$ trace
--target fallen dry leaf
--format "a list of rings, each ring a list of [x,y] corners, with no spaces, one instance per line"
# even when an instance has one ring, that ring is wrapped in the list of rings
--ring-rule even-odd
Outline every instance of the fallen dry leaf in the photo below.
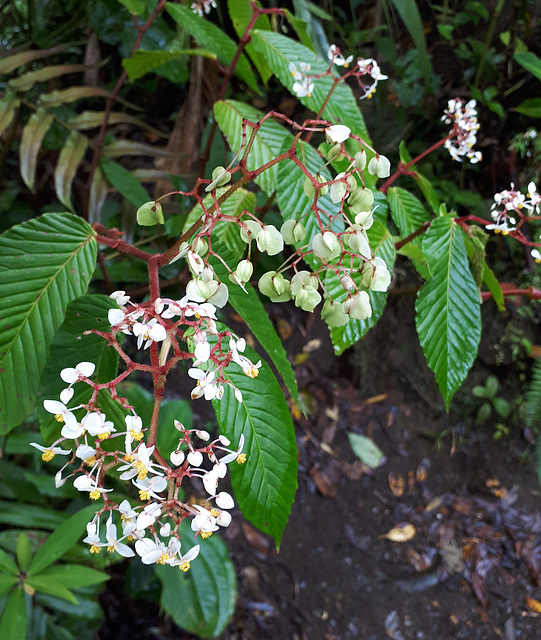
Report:
[[[541,613],[541,602],[538,602],[540,601],[534,599],[528,598],[526,601],[527,606],[534,611]]]
[[[392,492],[395,497],[403,497],[405,490],[405,480],[402,474],[398,473],[390,472],[388,476],[388,480],[389,486]]]
[[[386,538],[394,542],[405,542],[411,540],[416,534],[416,530],[414,526],[410,524],[403,525],[399,525],[390,530],[389,532],[378,537],[382,538]]]

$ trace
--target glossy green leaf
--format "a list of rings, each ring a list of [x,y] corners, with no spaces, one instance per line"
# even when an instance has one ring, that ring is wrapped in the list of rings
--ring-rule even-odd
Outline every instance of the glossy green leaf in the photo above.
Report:
[[[390,187],[387,193],[387,197],[389,204],[389,208],[394,221],[398,228],[402,239],[411,234],[422,226],[424,222],[428,221],[431,217],[418,199],[408,191],[399,187]],[[411,240],[415,244],[420,244],[422,238]]]
[[[5,604],[0,621],[0,638],[12,640],[26,640],[27,615],[25,598],[22,588],[17,588],[10,595]]]
[[[198,542],[201,546],[200,554],[191,563],[188,573],[166,566],[156,565],[156,573],[162,583],[161,606],[171,617],[178,626],[202,638],[214,638],[224,630],[234,612],[237,594],[235,570],[229,557],[227,548],[217,533],[205,540],[195,540],[188,521],[184,520],[180,526],[181,552],[184,554]]]
[[[238,402],[231,387],[226,384],[223,399],[213,402],[221,432],[231,440],[233,449],[238,446],[241,434],[245,436],[244,452],[247,457],[246,463],[238,465],[235,461],[229,466],[235,497],[245,517],[262,531],[272,536],[278,549],[289,516],[297,485],[297,449],[293,424],[281,388],[269,367],[265,363],[259,370],[259,376],[254,379],[245,376],[237,365],[232,364],[228,368],[227,378],[244,394],[242,402]],[[247,346],[245,355],[255,363],[258,359],[257,354]]]
[[[110,576],[106,573],[82,565],[70,564],[62,564],[50,567],[41,571],[39,575],[45,579],[49,578],[60,583],[69,589],[76,589],[98,584],[100,584],[110,579]]]
[[[236,33],[239,38],[243,36],[253,14],[250,0],[227,0],[228,11]],[[251,41],[245,45],[245,50],[248,55],[257,69],[265,85],[272,75],[272,71],[269,67],[264,58],[254,47]],[[271,30],[271,25],[268,16],[263,14],[258,17],[253,28],[260,30]]]
[[[464,241],[461,230],[451,217],[441,216],[433,221],[423,240],[423,249],[432,277],[418,292],[416,304],[416,325],[422,347],[429,366],[435,375],[447,408],[451,399],[464,380],[476,356],[479,343],[481,326],[479,293],[470,270]]]
[[[18,567],[12,556],[8,554],[0,548],[0,571],[11,573],[16,575],[19,571]]]
[[[71,201],[71,190],[74,178],[79,165],[85,154],[88,144],[87,138],[76,131],[71,131],[67,141],[60,153],[54,174],[55,191],[58,198],[62,204],[70,210],[74,211]]]
[[[18,580],[17,576],[0,573],[0,600],[17,584]]]
[[[413,178],[419,187],[431,209],[437,216],[439,211],[441,203],[431,182],[416,169],[415,165],[408,168],[408,176]],[[412,159],[405,146],[404,141],[401,141],[399,146],[400,158],[403,165],[407,165]]]
[[[361,339],[377,322],[385,309],[387,298],[387,292],[376,292],[368,290],[372,312],[372,316],[365,320],[357,320],[351,319],[345,326],[332,328],[330,332],[335,351],[338,355]],[[390,273],[393,273],[395,258],[394,242],[390,234],[382,222],[376,221],[367,232],[372,249],[376,255],[384,260]],[[325,279],[325,287],[334,300],[341,302],[346,299],[347,295],[335,274],[329,271]]]
[[[95,334],[84,335],[85,331],[96,329],[102,331],[111,331],[107,316],[109,309],[117,308],[117,304],[107,296],[99,295],[88,295],[72,301],[67,308],[65,319],[51,343],[51,353],[55,356],[50,358],[44,369],[39,391],[38,415],[42,436],[45,443],[50,444],[59,437],[61,426],[52,415],[43,409],[43,400],[50,399],[58,400],[60,393],[66,386],[59,375],[62,368],[73,367],[82,361],[92,362],[96,367],[93,379],[99,383],[104,383],[116,378],[119,358],[116,351],[108,346],[107,341]],[[73,386],[75,393],[69,406],[76,406],[88,402],[93,389],[85,383],[78,383]],[[119,405],[111,400],[108,392],[104,390],[99,392],[98,399],[100,406],[110,420],[115,417],[111,412],[111,406]],[[119,419],[123,422],[123,414],[119,413],[115,422]]]
[[[146,4],[145,0],[117,0],[133,15],[138,16],[142,14],[146,8]]]
[[[425,82],[428,83],[431,73],[431,67],[427,51],[423,22],[417,5],[416,0],[391,0],[392,4],[399,15],[411,36],[419,55],[420,66]]]
[[[348,432],[348,437],[351,448],[357,457],[366,465],[372,468],[376,468],[380,465],[383,458],[383,453],[375,443],[370,438],[356,433]]]
[[[16,112],[20,105],[20,100],[16,98],[15,93],[8,91],[0,101],[0,138],[5,130],[9,127],[12,122]]]
[[[204,49],[184,49],[176,51],[147,51],[137,50],[130,58],[122,60],[122,65],[126,71],[130,82],[132,82],[152,71],[173,60],[178,60],[188,56],[197,55],[212,59],[216,59],[218,54]]]
[[[9,525],[11,527],[18,527],[46,529],[52,528],[62,523],[65,519],[64,514],[56,511],[31,504],[21,503],[10,500],[0,500],[0,523]]]
[[[29,576],[35,576],[51,565],[73,547],[79,540],[86,529],[86,525],[91,521],[98,507],[94,504],[91,504],[71,516],[53,531],[39,549],[32,560],[27,572]],[[59,595],[48,591],[44,592]]]
[[[493,272],[488,265],[484,261],[483,278],[483,282],[487,288],[492,294],[493,299],[496,304],[499,311],[503,312],[505,309],[505,305],[504,296],[500,285],[498,281]]]
[[[532,74],[539,80],[541,80],[541,59],[534,53],[530,51],[513,54],[514,60],[525,69]]]
[[[50,213],[15,226],[0,237],[0,352],[0,433],[4,433],[21,422],[33,409],[42,371],[45,365],[51,341],[63,321],[66,307],[71,300],[85,293],[96,263],[97,248],[94,231],[85,221],[68,213]]]
[[[525,100],[512,110],[516,111],[520,113],[529,117],[541,119],[541,98],[530,98]]]
[[[188,7],[168,2],[166,6],[167,11],[180,27],[191,35],[200,46],[216,54],[221,64],[227,66],[232,62],[237,50],[238,45],[216,25],[196,14]],[[254,91],[259,93],[257,82],[246,56],[241,53],[236,64],[234,73]]]
[[[20,167],[21,177],[31,192],[34,190],[35,175],[38,154],[44,137],[52,124],[53,120],[53,116],[43,109],[38,109],[30,118],[23,130],[19,149]]]
[[[48,576],[38,575],[29,575],[25,582],[37,591],[64,599],[74,604],[78,604],[78,601],[74,594],[60,582]]]
[[[100,160],[100,165],[107,179],[117,190],[123,197],[136,207],[140,207],[141,205],[149,200],[149,195],[139,181],[126,169],[109,158],[102,157]]]
[[[30,563],[32,556],[32,550],[30,542],[28,537],[26,533],[21,532],[17,539],[16,551],[17,555],[17,561],[19,566],[22,570],[26,570]]]
[[[247,166],[249,170],[255,170],[278,156],[285,145],[291,145],[294,139],[292,134],[282,125],[272,120],[266,120],[258,131],[247,159]],[[244,118],[255,124],[263,117],[263,113],[246,104],[231,100],[215,103],[214,112],[218,125],[226,138],[232,150],[237,154],[242,142],[242,122]],[[271,196],[276,187],[277,172],[278,168],[275,164],[262,173],[255,181],[267,195]],[[253,129],[247,126],[245,144],[249,139]]]
[[[239,286],[234,284],[229,280],[227,270],[219,260],[213,259],[211,263],[216,274],[221,281],[227,284],[229,291],[229,303],[243,319],[258,341],[270,357],[294,400],[298,402],[298,392],[295,375],[284,348],[265,309],[253,287],[247,282],[245,286],[246,292]],[[238,259],[228,248],[216,246],[213,242],[213,247],[233,271],[236,267]]]
[[[300,62],[310,63],[311,67],[310,74],[324,74],[328,68],[328,60],[321,59],[311,50],[283,35],[270,31],[254,31],[252,37],[255,48],[264,56],[268,64],[281,83],[291,92],[295,81],[288,67],[291,62],[298,66]],[[360,105],[354,96],[350,87],[344,83],[339,83],[332,94],[323,111],[322,118],[329,120],[334,124],[343,124],[349,127],[353,134],[360,136],[370,145],[370,138],[360,109]],[[314,80],[314,89],[311,97],[307,96],[299,99],[311,111],[317,114],[327,98],[333,82],[329,75]]]

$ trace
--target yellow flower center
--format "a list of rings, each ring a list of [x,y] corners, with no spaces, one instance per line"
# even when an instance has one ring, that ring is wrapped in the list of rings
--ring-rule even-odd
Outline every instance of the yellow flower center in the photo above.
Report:
[[[111,434],[111,432],[110,431],[106,431],[99,434],[98,433],[98,438],[101,440],[108,439]]]
[[[190,562],[185,562],[179,565],[179,569],[184,572],[187,572],[190,568]]]
[[[90,553],[95,554],[101,553],[99,552],[101,551],[100,547],[96,546],[97,545],[92,545],[90,548]]]
[[[140,441],[143,437],[143,432],[141,431],[136,432],[134,429],[130,430],[130,434],[133,440],[138,441]]]
[[[136,458],[131,454],[126,454],[123,459],[127,462],[131,462]]]
[[[140,490],[139,492],[139,496],[141,501],[146,501],[150,500],[150,494],[148,490]]]
[[[50,449],[48,449],[43,452],[41,457],[44,462],[48,462],[52,460],[55,456],[55,453]]]
[[[114,546],[115,545],[109,545],[108,547],[107,545],[107,550],[109,553],[113,553],[115,549]]]
[[[95,456],[90,456],[92,457],[86,458],[83,463],[89,466],[94,466],[94,465],[96,462],[97,461]]]
[[[210,514],[214,517],[218,517],[220,515],[221,511],[215,508],[214,508],[210,510]]]
[[[199,535],[201,535],[201,538],[205,539],[209,538],[212,534],[212,532],[203,532]]]
[[[139,480],[143,480],[148,475],[148,471],[142,461],[138,461],[133,464],[135,468],[138,472],[138,478]]]
[[[101,492],[97,489],[92,490],[89,495],[92,500],[98,500],[101,496]]]
[[[62,423],[64,422],[64,418],[62,414],[56,414],[55,416],[55,420],[60,423]]]
[[[243,464],[245,463],[247,458],[245,453],[242,453],[237,456],[236,460],[238,464]]]
[[[167,560],[171,559],[170,558],[165,552],[162,552],[162,553],[156,562],[157,562],[157,564],[165,565]]]

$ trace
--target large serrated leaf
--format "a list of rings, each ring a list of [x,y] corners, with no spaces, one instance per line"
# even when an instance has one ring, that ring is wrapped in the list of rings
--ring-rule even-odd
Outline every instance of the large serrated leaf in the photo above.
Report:
[[[244,452],[248,459],[242,466],[234,462],[229,467],[235,496],[244,516],[262,531],[272,536],[278,549],[289,516],[297,485],[297,450],[294,429],[287,404],[276,378],[268,366],[264,364],[259,370],[259,376],[254,379],[245,376],[237,365],[231,364],[227,370],[228,379],[244,394],[242,402],[238,402],[230,386],[226,384],[223,398],[213,403],[221,431],[237,446],[241,435],[245,436]],[[247,346],[245,355],[255,362],[258,358],[256,353]]]
[[[365,320],[356,320],[352,319],[344,326],[331,328],[331,336],[335,352],[339,355],[346,349],[354,344],[374,326],[382,315],[386,305],[387,292],[376,292],[368,290],[372,312],[372,316]],[[367,232],[371,246],[376,256],[384,260],[390,273],[394,270],[395,252],[393,239],[383,223],[375,220],[373,225]],[[348,296],[335,273],[329,270],[325,279],[325,286],[332,299],[341,302]]]
[[[289,146],[293,143],[294,137],[283,125],[271,120],[266,120],[258,131],[247,159],[247,166],[250,171],[255,170],[278,156],[284,146]],[[232,150],[237,154],[242,142],[242,124],[243,118],[256,123],[263,117],[263,113],[246,104],[231,100],[215,103],[214,112],[218,125],[226,138]],[[274,165],[259,175],[255,181],[268,196],[272,195],[276,187],[277,166]],[[247,126],[245,145],[253,130]]]
[[[156,565],[156,572],[162,583],[162,591],[160,604],[178,626],[202,638],[214,638],[222,632],[233,614],[237,596],[237,590],[234,566],[228,556],[228,549],[217,534],[205,540],[194,541],[193,533],[186,519],[180,525],[181,552],[185,555],[197,542],[201,544],[200,554],[192,561],[189,571],[185,573],[168,566]]]
[[[298,66],[300,62],[310,63],[311,67],[310,75],[325,74],[328,69],[328,60],[322,60],[314,52],[300,44],[280,34],[270,31],[254,31],[252,37],[255,48],[264,55],[268,64],[276,76],[290,92],[295,81],[288,67],[291,62]],[[323,110],[322,117],[330,121],[334,124],[343,124],[349,127],[353,134],[361,136],[367,143],[371,145],[369,135],[362,115],[359,109],[359,103],[355,98],[349,86],[344,83],[338,83],[331,97]],[[318,113],[328,96],[333,80],[327,75],[323,77],[314,79],[314,88],[311,97],[303,97],[299,100],[314,113]]]
[[[421,344],[428,364],[434,373],[447,409],[451,399],[464,380],[476,356],[481,332],[480,305],[479,293],[470,270],[464,241],[460,227],[456,225],[451,217],[443,216],[433,221],[423,240],[423,250],[432,278],[422,286],[417,295],[416,308],[416,324]]]
[[[162,66],[173,60],[178,60],[188,55],[197,55],[213,59],[217,58],[216,54],[205,49],[185,49],[176,51],[136,51],[130,58],[122,60],[122,65],[126,71],[131,82]]]
[[[56,168],[54,174],[55,190],[58,198],[62,204],[72,211],[74,210],[71,201],[71,190],[73,181],[79,165],[85,154],[88,144],[87,138],[76,131],[71,131],[66,142],[60,153]]]
[[[53,116],[43,109],[38,109],[30,118],[23,130],[19,151],[21,176],[29,189],[33,191],[34,187],[37,158],[42,141],[53,121]]]
[[[0,433],[5,433],[22,421],[33,409],[41,375],[47,358],[49,345],[63,319],[68,302],[85,293],[96,263],[97,247],[93,230],[84,220],[67,213],[61,214],[51,213],[15,226],[0,237],[0,367]]]
[[[294,400],[298,403],[298,390],[293,369],[288,359],[287,354],[260,299],[251,285],[246,283],[244,292],[239,286],[229,282],[227,270],[219,260],[213,259],[211,263],[216,274],[221,281],[227,284],[229,291],[229,302],[246,323],[258,341],[270,357]],[[239,260],[234,255],[227,247],[218,245],[221,243],[213,243],[214,250],[223,258],[230,268],[234,270]]]
[[[187,7],[169,2],[165,4],[167,11],[180,27],[192,36],[200,46],[216,54],[221,64],[227,66],[232,62],[236,54],[238,45],[218,27],[209,21],[197,15]],[[255,92],[260,93],[255,76],[245,55],[241,53],[237,61],[234,72],[243,81]]]
[[[228,0],[228,11],[236,33],[240,39],[243,35],[253,15],[253,10],[250,0]],[[265,85],[272,75],[272,71],[269,67],[264,58],[254,47],[251,41],[246,44],[245,49],[248,55],[257,69]],[[253,28],[260,30],[271,30],[271,25],[268,16],[264,14],[258,17]],[[256,6],[260,6],[258,2]]]
[[[117,308],[117,304],[107,296],[99,295],[92,295],[80,297],[69,304],[64,321],[51,342],[51,357],[45,366],[38,394],[39,401],[37,413],[44,442],[48,444],[59,438],[61,425],[56,421],[54,416],[43,409],[42,401],[48,399],[58,400],[60,393],[66,386],[59,374],[63,368],[74,367],[81,361],[92,362],[96,367],[93,379],[100,383],[108,382],[116,377],[118,368],[118,353],[109,347],[107,341],[95,334],[84,335],[85,331],[96,329],[103,331],[111,331],[107,316],[109,308]],[[75,406],[88,402],[93,389],[85,383],[79,383],[74,386],[75,393],[70,405]],[[99,391],[98,402],[109,419],[114,419],[109,407],[112,402],[107,391]],[[123,422],[123,415],[118,415],[117,420],[117,429],[119,417]],[[105,398],[109,398],[109,404]]]
[[[392,217],[399,229],[402,238],[404,238],[420,228],[424,222],[430,220],[430,216],[420,201],[408,191],[399,187],[390,187],[387,193],[387,197]],[[413,242],[418,245],[422,239],[416,239]]]

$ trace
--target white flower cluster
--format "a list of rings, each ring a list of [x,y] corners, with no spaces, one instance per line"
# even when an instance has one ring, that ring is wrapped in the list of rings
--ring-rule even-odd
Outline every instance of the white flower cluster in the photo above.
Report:
[[[382,73],[378,63],[372,58],[366,59],[362,58],[358,58],[351,72],[357,79],[363,91],[359,99],[369,99],[374,95],[379,81],[389,78]],[[353,55],[349,55],[347,58],[343,56],[338,46],[332,44],[329,49],[327,54],[330,61],[335,65],[341,67],[348,68],[353,60]],[[359,79],[364,76],[368,76],[371,80],[370,84],[366,84]]]
[[[306,74],[311,70],[310,64],[302,62],[299,62],[299,70],[294,63],[289,63],[289,70],[292,76],[295,81],[292,88],[293,93],[299,98],[306,97],[311,97],[314,89],[314,83],[312,77]]]
[[[448,105],[441,119],[447,124],[452,124],[453,126],[450,133],[454,133],[455,137],[449,139],[443,144],[453,159],[462,162],[463,157],[467,157],[472,164],[474,164],[482,160],[482,153],[473,149],[477,141],[476,135],[480,126],[477,119],[476,101],[472,99],[465,104],[462,100],[456,98],[448,101]]]
[[[241,436],[237,450],[230,449],[230,442],[224,435],[211,442],[208,431],[187,428],[175,420],[175,427],[180,433],[177,446],[170,454],[171,466],[154,461],[155,446],[147,446],[143,440],[144,430],[141,418],[133,412],[125,418],[125,424],[119,432],[103,412],[86,404],[68,408],[64,402],[44,400],[44,408],[63,424],[60,438],[50,447],[30,443],[42,453],[42,459],[48,463],[56,454],[72,457],[55,475],[55,484],[59,488],[72,476],[74,488],[87,493],[92,500],[105,499],[105,504],[87,526],[87,537],[83,540],[91,545],[91,553],[97,553],[105,546],[109,552],[116,551],[124,557],[139,555],[145,564],[157,563],[177,566],[184,571],[188,570],[190,563],[199,553],[199,545],[194,546],[184,555],[180,554],[179,525],[183,518],[192,516],[191,527],[196,536],[207,537],[220,527],[227,527],[231,521],[230,509],[234,506],[233,498],[225,491],[218,492],[218,482],[227,474],[227,465],[234,461],[242,463],[247,459],[242,452],[245,438]],[[106,465],[109,470],[113,466],[120,474],[120,480],[130,481],[138,491],[142,505],[132,507],[126,499],[118,505],[106,496],[112,489],[103,486]],[[177,498],[179,483],[184,476],[200,478],[208,496],[202,505],[181,503]],[[60,394],[65,401],[69,402],[67,391],[73,392],[73,384],[80,381],[89,382],[95,368],[91,362],[81,362],[73,369],[63,369],[60,375],[70,386]],[[102,448],[102,441],[123,437],[123,448],[111,452]],[[113,514],[116,510],[119,514],[122,534],[118,536],[117,525],[113,523]],[[104,513],[108,513],[103,540],[100,531],[100,521]],[[68,465],[74,465],[72,472],[64,478],[63,473]],[[124,542],[135,541],[135,552]],[[203,446],[195,447],[193,441],[197,436]],[[203,468],[206,457],[211,468]],[[70,449],[63,448],[69,441],[73,441]],[[79,421],[76,413],[85,413]],[[163,495],[168,488],[168,496]]]
[[[192,11],[202,17],[204,14],[208,15],[212,9],[217,7],[215,0],[195,0],[191,5]]]

